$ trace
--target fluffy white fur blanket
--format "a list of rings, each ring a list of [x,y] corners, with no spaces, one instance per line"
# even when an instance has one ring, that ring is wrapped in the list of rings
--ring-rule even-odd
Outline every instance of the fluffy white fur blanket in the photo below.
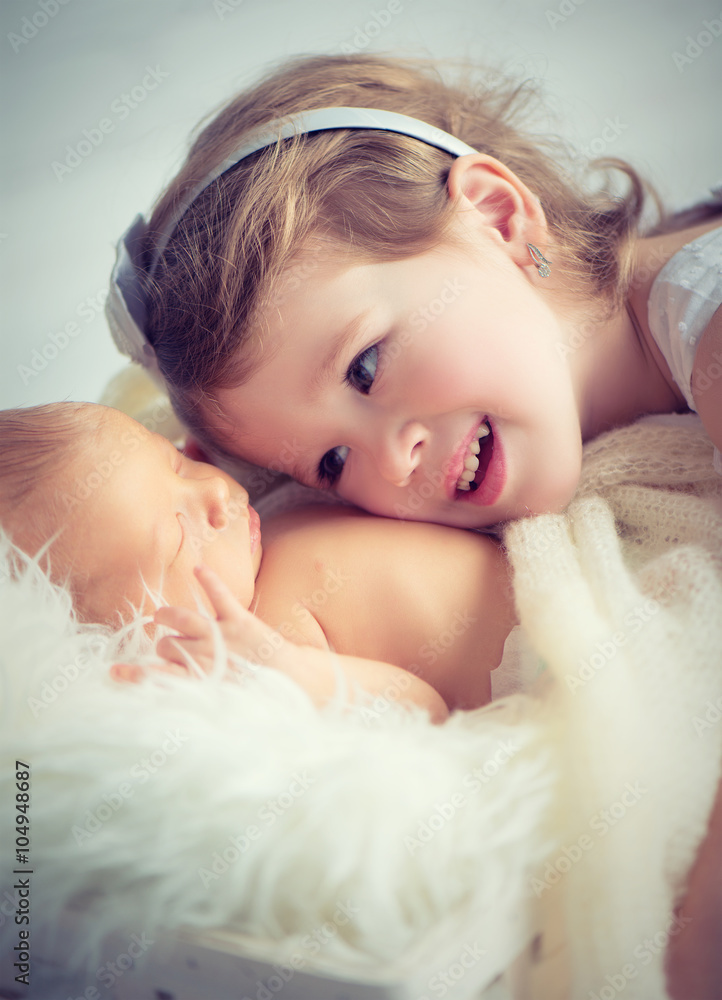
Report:
[[[316,710],[302,691],[284,677],[264,668],[241,682],[171,678],[141,685],[120,685],[107,678],[109,664],[145,647],[141,634],[111,635],[73,623],[69,600],[30,565],[14,579],[5,578],[2,590],[2,735],[0,743],[2,917],[4,944],[18,943],[13,914],[22,903],[14,889],[16,861],[13,803],[16,759],[30,765],[32,805],[30,816],[31,917],[35,955],[48,948],[62,910],[71,903],[82,906],[75,953],[67,953],[68,966],[87,958],[92,973],[103,963],[95,947],[112,930],[155,938],[159,928],[230,928],[277,943],[275,959],[300,953],[312,964],[397,980],[427,967],[426,979],[470,945],[476,958],[467,985],[492,980],[526,942],[523,916],[530,872],[549,851],[544,825],[555,777],[538,726],[522,717],[521,705],[460,716],[441,728],[397,706],[397,691],[349,712]],[[335,933],[314,934],[329,923]]]
[[[280,960],[301,952],[308,968],[339,969],[347,976],[406,980],[414,997],[442,996],[440,973],[464,965],[452,997],[475,997],[499,975],[539,928],[553,897],[564,907],[573,999],[624,980],[625,998],[665,998],[662,940],[704,830],[719,776],[722,745],[722,512],[710,445],[693,417],[669,422],[644,422],[603,438],[587,449],[584,481],[567,514],[520,521],[506,532],[522,625],[547,669],[541,687],[433,727],[421,713],[410,713],[389,698],[318,712],[290,680],[259,667],[241,681],[164,679],[139,685],[118,686],[107,677],[109,664],[148,651],[142,628],[114,635],[74,622],[68,596],[4,544],[0,610],[0,804],[0,934],[6,949],[18,943],[16,917],[26,905],[16,889],[16,760],[30,764],[30,914],[34,949],[49,947],[63,909],[80,909],[79,930],[65,961],[96,968],[108,932],[151,936],[161,928],[225,928],[249,934]]]

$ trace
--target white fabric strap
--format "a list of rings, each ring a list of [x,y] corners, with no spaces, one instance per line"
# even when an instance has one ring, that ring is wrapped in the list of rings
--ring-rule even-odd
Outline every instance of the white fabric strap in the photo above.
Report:
[[[670,368],[673,377],[692,411],[696,409],[691,387],[691,379],[697,348],[702,335],[713,315],[722,303],[722,227],[709,231],[681,248],[663,267],[653,283],[648,302],[648,318],[650,329]]]
[[[407,135],[457,156],[478,152],[452,135],[427,123],[399,113],[365,108],[345,107],[331,107],[306,112],[275,120],[264,126],[263,130],[240,145],[199,184],[195,187],[173,215],[164,232],[158,239],[154,258],[150,269],[151,275],[178,223],[187,210],[205,188],[225,172],[250,155],[277,142],[294,136],[318,131],[348,128],[385,130]]]
[[[683,394],[690,409],[696,411],[691,382],[697,349],[702,336],[712,317],[722,303],[722,226],[709,231],[681,248],[664,266],[653,283],[648,302],[648,320],[650,330],[670,369],[673,379]],[[715,470],[722,476],[722,454],[715,448],[713,462]]]
[[[399,113],[367,108],[331,107],[313,110],[273,120],[239,146],[196,186],[178,207],[157,240],[153,258],[146,273],[141,257],[147,225],[142,215],[138,215],[119,241],[106,308],[106,314],[113,338],[120,351],[147,369],[154,378],[161,381],[154,350],[145,337],[146,303],[143,277],[151,276],[179,221],[201,192],[226,171],[251,154],[292,136],[324,130],[348,128],[385,130],[407,135],[449,153],[455,157],[476,153],[475,149],[452,135],[425,122]]]

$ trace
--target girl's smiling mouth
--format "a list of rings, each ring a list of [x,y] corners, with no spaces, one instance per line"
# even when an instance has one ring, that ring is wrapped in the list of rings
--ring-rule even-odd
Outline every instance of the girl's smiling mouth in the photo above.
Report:
[[[485,474],[490,454],[488,446],[491,430],[486,420],[481,423],[468,444],[467,449],[463,457],[463,467],[456,484],[456,489],[462,491],[476,491]]]
[[[489,506],[496,502],[504,487],[505,481],[505,472],[503,455],[498,436],[489,418],[485,417],[479,424],[474,427],[455,455],[451,465],[451,476],[447,479],[453,499],[466,501],[481,506]]]

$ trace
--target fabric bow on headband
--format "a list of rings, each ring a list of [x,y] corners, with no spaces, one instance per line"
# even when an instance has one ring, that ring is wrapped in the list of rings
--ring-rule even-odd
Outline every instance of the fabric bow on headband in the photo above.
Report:
[[[147,224],[142,215],[138,214],[119,242],[115,264],[111,276],[110,288],[105,308],[106,315],[113,339],[120,352],[145,368],[156,381],[162,382],[155,351],[145,335],[147,311],[145,290],[142,277],[145,271],[141,261],[147,232]]]

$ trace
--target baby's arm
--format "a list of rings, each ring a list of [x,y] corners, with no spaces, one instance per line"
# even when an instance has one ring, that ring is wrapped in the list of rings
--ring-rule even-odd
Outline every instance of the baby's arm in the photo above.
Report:
[[[716,312],[702,335],[695,357],[691,382],[692,392],[697,411],[711,439],[718,450],[722,451],[722,305]]]
[[[257,583],[257,615],[294,641],[319,642],[339,652],[395,664],[431,684],[451,709],[480,707],[491,699],[490,672],[500,664],[505,640],[516,621],[508,567],[501,547],[488,536],[440,525],[375,517],[347,507],[317,507],[272,518],[264,526],[264,555]]]
[[[426,682],[391,664],[352,656],[339,655],[311,645],[294,645],[242,606],[216,574],[206,567],[198,567],[196,574],[216,613],[216,624],[199,612],[177,607],[162,607],[155,614],[156,623],[174,629],[179,635],[162,637],[157,646],[157,652],[168,663],[183,667],[191,660],[207,671],[211,668],[219,632],[228,652],[248,660],[280,670],[305,689],[318,706],[326,705],[338,692],[339,672],[348,684],[352,700],[355,686],[373,696],[384,696],[412,703],[428,711],[433,722],[442,722],[448,715],[448,709],[440,695]]]

